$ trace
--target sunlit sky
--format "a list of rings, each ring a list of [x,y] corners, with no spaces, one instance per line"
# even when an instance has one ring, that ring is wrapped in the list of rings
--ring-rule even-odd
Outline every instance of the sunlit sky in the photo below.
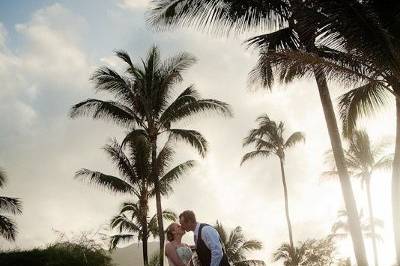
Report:
[[[0,1],[0,166],[7,171],[9,183],[0,194],[22,198],[24,214],[16,218],[19,230],[17,241],[11,244],[0,239],[0,248],[29,248],[45,245],[56,239],[55,230],[70,234],[102,228],[117,211],[120,203],[127,198],[113,194],[73,179],[75,171],[83,167],[110,173],[116,172],[101,149],[111,137],[122,138],[124,130],[110,123],[85,119],[70,120],[67,113],[73,104],[95,95],[89,76],[100,64],[122,69],[120,62],[113,55],[114,50],[123,49],[129,52],[132,58],[144,57],[148,48],[154,44],[160,48],[162,55],[169,56],[183,50],[197,56],[198,63],[185,74],[185,81],[177,90],[193,83],[203,96],[228,102],[235,112],[232,119],[205,115],[185,122],[184,126],[195,128],[202,132],[209,142],[210,149],[206,158],[202,159],[188,145],[177,146],[177,162],[195,158],[199,164],[175,186],[175,193],[163,201],[164,207],[180,212],[186,209],[193,209],[201,222],[213,223],[219,219],[229,230],[240,224],[248,237],[262,240],[265,249],[251,255],[270,263],[272,253],[283,242],[288,240],[279,163],[276,158],[254,161],[240,167],[240,160],[245,151],[240,144],[250,128],[256,126],[254,119],[265,112],[273,119],[286,122],[287,135],[295,131],[304,131],[307,143],[299,145],[287,153],[286,168],[289,191],[289,203],[295,241],[327,236],[338,212],[343,206],[338,180],[322,181],[319,173],[325,170],[323,154],[329,147],[329,140],[315,83],[311,81],[299,81],[287,86],[275,86],[272,93],[261,90],[253,93],[247,89],[247,75],[257,58],[257,53],[243,47],[244,36],[225,38],[214,36],[188,29],[182,29],[171,32],[157,32],[145,23],[145,13],[148,8],[148,0],[28,1]],[[379,249],[381,265],[389,265],[395,261],[391,224],[390,201],[390,173],[375,173],[372,183],[373,203],[377,217],[385,222]],[[394,107],[389,105],[379,115],[365,124],[373,142],[394,138]],[[367,213],[365,196],[357,179],[353,183],[359,207]],[[340,257],[351,256],[352,250],[349,239],[338,242]],[[334,99],[343,92],[343,88],[332,83]],[[366,247],[372,263],[371,241],[366,240]],[[192,234],[187,234],[184,239],[189,244],[192,240]]]

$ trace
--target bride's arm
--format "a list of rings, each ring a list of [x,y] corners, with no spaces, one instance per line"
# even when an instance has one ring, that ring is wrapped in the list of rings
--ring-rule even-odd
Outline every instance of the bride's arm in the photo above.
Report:
[[[176,248],[172,245],[171,244],[167,244],[165,248],[165,254],[170,261],[175,265],[173,266],[186,266],[181,260],[177,254],[176,252]]]

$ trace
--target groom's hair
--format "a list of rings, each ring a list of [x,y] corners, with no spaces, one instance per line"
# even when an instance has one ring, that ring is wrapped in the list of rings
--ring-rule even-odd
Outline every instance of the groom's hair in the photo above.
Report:
[[[180,220],[182,217],[185,221],[186,222],[190,221],[191,222],[196,223],[196,218],[194,212],[190,210],[187,210],[183,212],[179,215]]]

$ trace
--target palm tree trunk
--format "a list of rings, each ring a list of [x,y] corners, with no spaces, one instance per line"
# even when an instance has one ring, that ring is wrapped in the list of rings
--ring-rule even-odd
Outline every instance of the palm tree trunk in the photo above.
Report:
[[[396,265],[400,266],[400,99],[396,95],[396,138],[395,151],[393,163],[392,174],[392,205],[393,227],[395,240],[396,258]]]
[[[353,248],[358,266],[367,266],[368,264],[359,218],[356,204],[352,187],[345,162],[344,154],[336,119],[325,75],[320,71],[314,69],[314,73],[316,80],[327,126],[332,148],[339,177],[346,210],[348,214],[348,218],[350,233],[352,238]]]
[[[145,228],[143,229],[142,244],[142,250],[143,256],[144,266],[148,266],[148,244],[147,227],[147,222]],[[135,264],[136,266],[136,263]]]
[[[283,160],[284,159],[280,158],[280,162],[282,181],[284,190],[285,206],[285,211],[286,215],[287,223],[288,228],[290,245],[292,249],[294,249],[294,245],[292,232],[292,228],[289,214],[288,197],[287,187],[285,173],[284,169]]]
[[[142,249],[144,266],[148,266],[148,260],[149,262],[148,255],[148,238],[149,234],[148,229],[148,224],[147,220],[148,212],[148,203],[147,188],[146,183],[143,187],[143,197],[141,201],[141,210],[142,236]]]
[[[366,182],[366,188],[368,204],[369,212],[369,217],[372,235],[372,240],[374,256],[374,260],[375,266],[377,266],[379,265],[378,261],[378,257],[377,246],[375,229],[374,220],[375,222],[372,204],[371,192],[370,187],[370,178],[369,176]]]
[[[156,194],[156,203],[157,215],[159,234],[160,245],[159,252],[159,256],[160,260],[159,265],[162,266],[164,265],[164,240],[165,242],[164,230],[162,212],[161,197],[160,188],[157,165],[156,161],[157,157],[157,137],[153,137],[152,139],[151,137],[152,153],[152,179],[154,183]]]

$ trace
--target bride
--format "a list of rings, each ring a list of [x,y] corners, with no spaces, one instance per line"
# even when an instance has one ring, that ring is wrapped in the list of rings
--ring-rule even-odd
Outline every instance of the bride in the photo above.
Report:
[[[165,247],[165,254],[168,259],[170,266],[186,266],[193,265],[192,260],[192,252],[189,246],[181,242],[183,236],[185,232],[178,223],[173,223],[169,225],[166,231],[167,237],[168,242]]]

